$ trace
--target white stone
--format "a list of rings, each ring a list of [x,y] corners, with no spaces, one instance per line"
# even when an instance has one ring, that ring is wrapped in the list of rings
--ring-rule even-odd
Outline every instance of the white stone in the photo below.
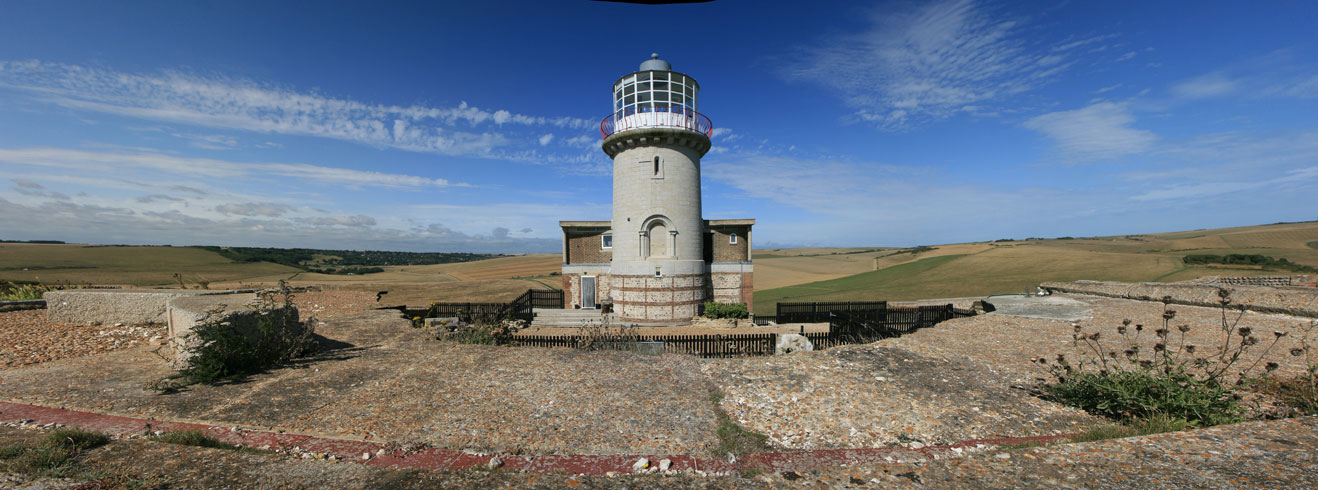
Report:
[[[659,461],[658,466],[659,470],[666,472],[671,468],[672,462],[670,459],[666,458]]]
[[[642,457],[632,464],[632,468],[633,472],[641,472],[648,468],[650,464],[649,459]]]
[[[799,334],[786,334],[778,336],[778,341],[776,346],[775,353],[780,355],[794,352],[809,351],[813,351],[813,344],[805,337]]]
[[[502,460],[496,456],[490,459],[485,466],[486,468],[491,470],[496,469],[502,466],[503,464]]]

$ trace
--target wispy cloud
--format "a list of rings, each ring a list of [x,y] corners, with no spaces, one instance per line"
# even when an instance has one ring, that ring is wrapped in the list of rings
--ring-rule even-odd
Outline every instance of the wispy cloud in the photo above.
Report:
[[[463,183],[451,183],[445,179],[338,168],[299,163],[269,163],[259,162],[247,163],[205,158],[183,157],[158,153],[138,152],[102,152],[56,148],[30,148],[12,149],[0,148],[0,162],[7,163],[61,168],[99,170],[120,169],[145,169],[193,177],[208,177],[223,178],[260,175],[270,175],[303,179],[322,183],[356,187],[412,188],[467,186]]]
[[[791,68],[792,77],[817,82],[838,90],[861,118],[888,129],[898,129],[947,117],[957,112],[1039,87],[1070,66],[1074,48],[1103,40],[1104,36],[1069,42],[1043,54],[1031,50],[1019,33],[1021,20],[996,18],[989,9],[967,0],[933,2],[902,10],[887,9],[875,11],[870,29],[866,32],[831,39],[822,45],[807,49],[803,59],[809,60]],[[974,112],[984,112],[980,106]]]
[[[1219,73],[1211,73],[1181,82],[1172,87],[1172,92],[1178,96],[1188,98],[1205,98],[1226,95],[1237,90],[1239,83],[1235,80],[1230,79]]]
[[[306,92],[228,77],[208,77],[171,70],[151,75],[131,74],[74,65],[34,61],[0,61],[0,86],[29,91],[44,100],[69,108],[217,128],[331,138],[381,147],[453,155],[499,156],[498,150],[533,145],[540,136],[532,130],[545,127],[587,130],[595,124],[587,119],[563,116],[549,117],[478,108],[464,102],[452,107],[402,106],[378,104]],[[206,135],[190,138],[196,143],[216,150],[232,146],[224,137],[208,141]],[[520,131],[512,130],[514,126],[528,128]]]
[[[1148,151],[1159,138],[1152,132],[1129,127],[1136,120],[1125,105],[1108,102],[1101,102],[1079,109],[1045,114],[1026,120],[1024,127],[1043,133],[1056,141],[1061,154],[1068,159],[1079,161],[1101,159]]]
[[[1188,99],[1200,99],[1213,97],[1232,96],[1252,98],[1271,97],[1300,98],[1318,98],[1318,68],[1313,63],[1291,51],[1283,49],[1271,52],[1240,62],[1233,63],[1209,72],[1173,84],[1169,89],[1173,95]]]

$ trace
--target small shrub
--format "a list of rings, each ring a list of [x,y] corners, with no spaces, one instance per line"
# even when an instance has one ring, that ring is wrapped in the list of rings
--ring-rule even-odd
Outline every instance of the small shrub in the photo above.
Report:
[[[636,343],[640,340],[639,329],[636,325],[620,324],[614,325],[606,316],[601,322],[583,321],[582,326],[578,328],[578,342],[576,346],[578,349],[591,351],[600,350],[634,350]]]
[[[1141,370],[1100,372],[1077,372],[1046,388],[1048,392],[1065,403],[1095,414],[1118,420],[1142,419],[1161,414],[1174,414],[1197,426],[1209,426],[1240,421],[1240,407],[1231,390],[1217,382],[1199,379],[1185,372],[1178,371],[1163,373]]]
[[[466,324],[458,323],[451,325],[441,323],[438,327],[437,338],[465,344],[504,345],[510,343],[512,337],[522,326],[519,322],[506,318],[498,312],[478,312],[471,314],[471,322]]]
[[[23,454],[27,449],[25,446],[17,444],[11,444],[13,445],[0,446],[0,460],[7,460],[15,458]]]
[[[729,304],[714,302],[704,302],[704,316],[713,319],[721,319],[725,318],[734,319],[743,319],[749,317],[749,313],[745,303],[733,303]]]
[[[54,288],[39,284],[21,284],[9,282],[0,288],[0,301],[8,301],[31,300],[41,299],[44,292],[53,290]]]
[[[262,295],[262,303],[257,310],[256,331],[250,335],[238,332],[218,319],[202,322],[192,330],[199,342],[187,348],[191,356],[187,365],[176,374],[172,382],[161,383],[156,387],[166,391],[190,384],[210,384],[225,380],[235,380],[271,367],[281,365],[309,351],[314,343],[312,321],[301,323],[293,306],[291,292],[282,281],[277,291]]]
[[[222,442],[198,430],[167,432],[157,435],[150,436],[148,439],[154,441],[172,444],[201,447],[223,449],[239,449],[234,445]]]
[[[109,443],[110,438],[104,434],[79,429],[63,428],[49,432],[36,446],[13,445],[0,448],[0,461],[5,461],[0,466],[0,470],[49,477],[60,477],[70,474],[77,469],[73,462],[74,457],[82,451]]]
[[[102,433],[73,428],[60,428],[48,433],[45,438],[45,445],[49,447],[62,447],[76,451],[80,451],[97,447],[104,445],[110,442],[110,437]]]

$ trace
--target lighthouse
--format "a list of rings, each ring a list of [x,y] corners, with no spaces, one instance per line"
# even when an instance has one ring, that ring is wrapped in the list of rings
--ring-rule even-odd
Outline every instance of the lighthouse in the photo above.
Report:
[[[692,76],[676,71],[656,54],[640,64],[638,70],[618,78],[612,85],[612,112],[601,120],[602,149],[613,161],[611,221],[563,221],[563,276],[566,306],[579,309],[609,308],[624,322],[657,324],[681,324],[700,314],[704,302],[751,303],[753,269],[750,256],[752,219],[706,220],[702,217],[701,158],[710,150],[714,124],[699,109],[700,85]]]

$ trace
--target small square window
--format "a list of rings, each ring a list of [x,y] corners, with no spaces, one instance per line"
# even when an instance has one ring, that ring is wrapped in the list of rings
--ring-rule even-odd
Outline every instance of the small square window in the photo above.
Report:
[[[655,277],[662,277],[661,270],[661,268],[659,267],[655,267]]]
[[[738,237],[736,233],[731,233],[729,243],[732,244],[737,244],[738,240]]]
[[[602,249],[612,249],[612,235],[606,233],[601,236],[601,241]]]

